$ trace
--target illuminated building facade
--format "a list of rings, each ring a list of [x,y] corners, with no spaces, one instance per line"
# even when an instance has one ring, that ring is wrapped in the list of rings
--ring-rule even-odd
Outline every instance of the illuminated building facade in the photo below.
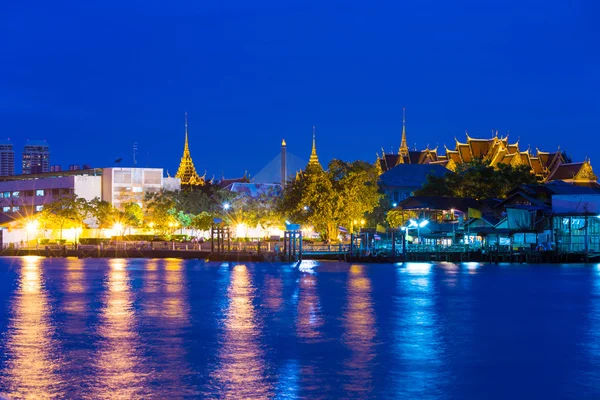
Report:
[[[112,204],[115,208],[121,208],[124,203],[134,202],[143,207],[145,194],[163,189],[168,190],[180,190],[179,178],[163,178],[163,168],[97,168],[84,170],[51,172],[42,174],[19,175],[0,179],[0,223],[15,220],[32,215],[43,210],[44,206],[51,203],[64,196],[75,195],[90,201],[97,197]]]

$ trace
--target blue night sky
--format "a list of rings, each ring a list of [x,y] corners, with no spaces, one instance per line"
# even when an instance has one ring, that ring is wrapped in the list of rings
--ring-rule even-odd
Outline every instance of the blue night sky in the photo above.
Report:
[[[520,140],[522,151],[529,146],[552,151],[560,145],[578,159],[590,156],[594,166],[600,165],[600,42],[599,7],[596,0],[392,1],[284,1],[170,2],[106,0],[93,5],[88,2],[3,2],[0,8],[0,139],[11,138],[19,157],[26,139],[46,140],[51,146],[51,164],[88,163],[96,167],[112,166],[116,157],[123,157],[123,166],[131,166],[133,141],[138,143],[138,166],[164,167],[174,176],[183,150],[183,112],[189,112],[190,148],[198,172],[230,177],[241,176],[246,169],[253,175],[278,154],[282,137],[288,142],[288,151],[307,160],[310,152],[312,124],[317,126],[317,148],[322,163],[334,158],[375,160],[375,152],[397,150],[400,142],[402,106],[407,108],[408,145],[454,147],[454,136],[463,141],[465,129],[473,137],[490,137],[493,128]]]

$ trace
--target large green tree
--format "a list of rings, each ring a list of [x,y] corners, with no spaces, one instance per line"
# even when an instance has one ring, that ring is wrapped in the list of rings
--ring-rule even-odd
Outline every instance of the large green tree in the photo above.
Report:
[[[539,183],[529,166],[525,165],[513,166],[505,164],[500,164],[495,168],[482,161],[474,161],[467,163],[459,164],[455,173],[449,173],[441,177],[429,175],[426,184],[420,189],[415,191],[415,195],[428,196],[465,197],[478,199],[497,198],[504,198],[510,190],[521,185]]]
[[[52,203],[45,205],[38,218],[44,229],[60,229],[60,238],[62,241],[63,229],[68,225],[77,226],[81,227],[88,213],[89,208],[85,199],[72,194],[62,196]]]
[[[355,221],[362,220],[378,206],[381,196],[377,185],[378,173],[376,167],[365,162],[359,161],[349,163],[339,160],[331,160],[327,171],[322,170],[320,166],[315,164],[309,164],[302,174],[287,185],[280,202],[279,211],[291,221],[298,223],[312,225],[317,232],[326,240],[335,240],[338,235],[338,226],[344,226],[352,229]]]

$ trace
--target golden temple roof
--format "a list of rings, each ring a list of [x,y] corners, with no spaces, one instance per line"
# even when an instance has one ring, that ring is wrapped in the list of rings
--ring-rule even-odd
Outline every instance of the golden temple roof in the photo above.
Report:
[[[188,133],[187,112],[185,115],[185,137],[184,150],[178,170],[175,177],[180,179],[182,186],[193,186],[204,185],[205,182],[203,178],[198,175],[195,169],[191,156],[189,148],[188,137]]]

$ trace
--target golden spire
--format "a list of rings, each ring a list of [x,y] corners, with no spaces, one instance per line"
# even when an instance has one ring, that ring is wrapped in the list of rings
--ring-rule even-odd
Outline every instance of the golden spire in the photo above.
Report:
[[[405,112],[405,108],[403,108],[403,117],[402,136],[400,148],[398,154],[401,156],[408,156],[409,149],[408,148],[406,137],[406,125]]]
[[[312,149],[309,161],[309,165],[320,165],[317,154],[316,149],[316,135],[315,131],[317,127],[313,126],[313,136]]]
[[[204,179],[198,176],[193,163],[189,149],[188,136],[188,130],[187,113],[185,113],[185,137],[184,150],[178,170],[175,177],[180,179],[182,186],[199,185],[204,185]]]

